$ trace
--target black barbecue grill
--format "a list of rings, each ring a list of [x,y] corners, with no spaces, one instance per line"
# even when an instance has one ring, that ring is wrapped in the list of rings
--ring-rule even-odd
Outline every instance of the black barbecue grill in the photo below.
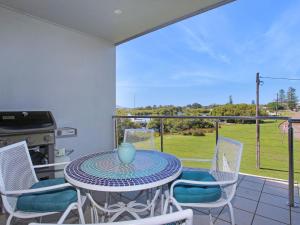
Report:
[[[56,124],[53,116],[50,111],[8,111],[6,112],[0,112],[0,147],[15,143],[21,141],[25,140],[30,150],[30,154],[32,158],[33,164],[39,164],[54,163],[54,154],[55,134]],[[49,172],[50,170],[46,168],[37,170],[38,176],[40,178],[46,178],[53,177],[53,172]]]

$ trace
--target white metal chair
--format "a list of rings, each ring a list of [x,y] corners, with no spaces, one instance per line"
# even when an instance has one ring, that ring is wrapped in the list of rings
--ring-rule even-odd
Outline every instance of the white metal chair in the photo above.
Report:
[[[93,225],[168,225],[174,224],[179,225],[192,225],[193,223],[193,212],[191,209],[188,209],[184,210],[168,214],[137,220],[126,221],[118,222],[105,223],[95,224]],[[45,224],[31,223],[28,225],[58,225],[56,224]],[[58,223],[61,224],[63,223]]]
[[[133,144],[134,145],[136,149],[155,150],[154,137],[154,130],[152,129],[148,129],[143,128],[139,129],[125,129],[124,134],[124,142]]]
[[[209,209],[223,206],[228,204],[231,218],[231,223],[235,224],[234,214],[233,209],[231,202],[235,194],[238,178],[243,147],[242,143],[223,137],[219,137],[215,150],[215,154],[212,160],[190,159],[186,158],[180,160],[184,161],[203,162],[211,161],[212,163],[211,169],[206,173],[210,175],[211,179],[202,180],[196,179],[195,180],[191,179],[184,178],[184,172],[179,179],[172,183],[170,190],[170,196],[168,198],[169,203],[172,204],[176,203],[180,206],[191,207],[207,208]],[[176,190],[185,192],[184,187],[191,188],[189,187],[197,188],[193,190],[197,190],[199,188],[205,188],[205,191],[210,190],[209,188],[215,188],[214,191],[220,189],[219,196],[214,201],[210,201],[206,198],[204,202],[198,202],[190,201],[192,196],[188,196],[180,195],[176,196]],[[209,214],[210,219],[210,223],[213,224],[211,214]],[[175,189],[179,187],[183,187],[183,189]],[[184,200],[186,196],[187,201]],[[164,210],[166,211],[166,206]],[[167,192],[166,195],[169,195]],[[212,195],[210,196],[217,197]],[[196,199],[197,195],[194,199]]]
[[[124,137],[123,142],[128,143],[130,143],[134,145],[136,149],[145,150],[159,150],[155,148],[154,137],[154,133],[155,133],[154,129],[140,128],[136,128],[138,129],[125,129],[124,133]],[[147,198],[149,202],[149,194],[151,193],[152,196],[152,190],[148,190],[147,193]],[[161,201],[161,205],[163,209],[163,201]],[[163,194],[162,193],[161,198],[163,198]]]
[[[71,185],[66,183],[50,186],[39,187],[33,188],[32,185],[39,184],[34,168],[39,168],[57,165],[63,165],[67,163],[52,164],[33,166],[29,153],[26,142],[21,142],[0,148],[0,191],[4,208],[9,215],[6,224],[9,225],[14,217],[23,219],[36,218],[58,213],[62,213],[59,222],[62,223],[68,215],[72,209],[78,209],[79,216],[81,223],[85,223],[82,210],[82,206],[85,201],[85,197],[81,196],[79,189],[76,194],[70,189]],[[77,195],[77,203],[76,200],[69,204],[63,213],[61,211],[50,212],[44,211],[35,212],[30,210],[26,211],[22,211],[17,209],[18,200],[19,196],[33,195],[31,194],[40,195],[49,193],[49,191],[59,193],[54,191],[63,191],[68,189],[68,193],[72,193],[72,197]],[[56,204],[57,203],[64,200],[55,199]],[[30,202],[28,204],[36,204]],[[49,180],[45,182],[51,181]]]

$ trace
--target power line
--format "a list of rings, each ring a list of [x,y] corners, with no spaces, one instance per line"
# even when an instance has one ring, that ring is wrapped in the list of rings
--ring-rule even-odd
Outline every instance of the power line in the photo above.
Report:
[[[260,76],[260,78],[266,79],[281,80],[293,80],[300,81],[300,78],[293,78],[279,77],[274,77],[264,76]]]

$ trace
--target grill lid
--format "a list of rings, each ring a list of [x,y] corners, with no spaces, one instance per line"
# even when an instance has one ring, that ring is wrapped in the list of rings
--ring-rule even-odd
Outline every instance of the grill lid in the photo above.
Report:
[[[50,111],[13,111],[9,112],[0,112],[0,134],[2,133],[6,133],[25,132],[29,132],[36,131],[34,132],[45,130],[54,130],[56,127],[55,121]]]

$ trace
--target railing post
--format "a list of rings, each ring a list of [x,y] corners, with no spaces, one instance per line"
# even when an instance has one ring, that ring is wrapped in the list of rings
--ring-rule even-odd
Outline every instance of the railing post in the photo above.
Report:
[[[294,157],[293,140],[293,126],[292,121],[289,120],[288,123],[288,139],[289,157],[289,181],[288,179],[289,185],[289,201],[288,203],[290,207],[294,207]]]
[[[218,143],[219,133],[219,121],[217,120],[216,119],[215,124],[216,138],[216,145]]]
[[[161,149],[161,153],[162,152],[164,151],[163,138],[164,127],[163,120],[164,119],[160,118],[160,143],[161,147],[160,145]]]
[[[118,146],[118,129],[117,124],[118,126],[117,122],[117,118],[114,118],[114,137],[115,141],[114,139],[115,148],[119,147]]]

